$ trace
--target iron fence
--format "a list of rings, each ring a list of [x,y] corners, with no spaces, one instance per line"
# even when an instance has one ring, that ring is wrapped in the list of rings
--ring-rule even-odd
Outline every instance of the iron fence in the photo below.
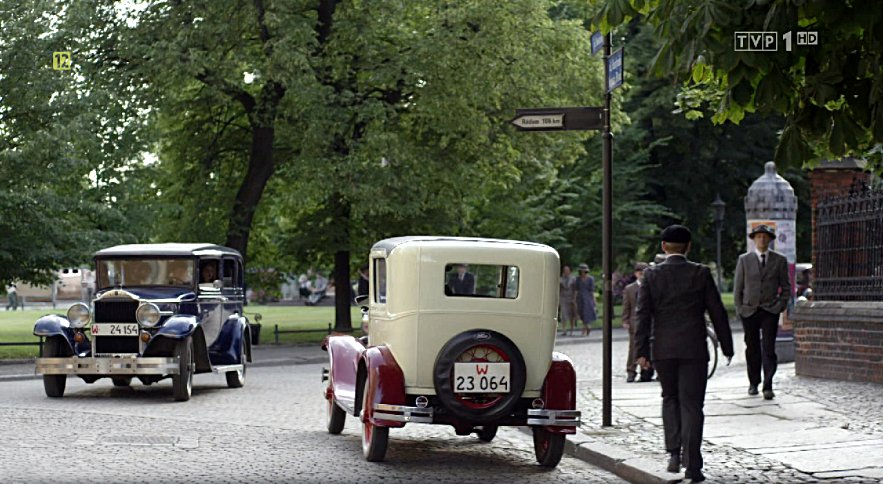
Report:
[[[816,255],[813,286],[813,298],[818,300],[863,301],[883,301],[883,190],[877,189],[842,197],[831,198],[818,203],[816,217],[816,236],[815,247]]]

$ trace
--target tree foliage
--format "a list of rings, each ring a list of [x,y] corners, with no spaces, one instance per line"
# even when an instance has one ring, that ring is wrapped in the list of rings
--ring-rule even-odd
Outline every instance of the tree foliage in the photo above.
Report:
[[[150,180],[144,175],[152,170],[140,162],[144,124],[137,121],[135,107],[126,103],[121,86],[101,82],[87,83],[94,73],[90,64],[81,62],[87,38],[66,28],[64,9],[54,2],[37,1],[26,4],[0,7],[0,173],[0,256],[0,281],[19,280],[48,283],[52,269],[85,263],[93,251],[107,244],[135,240],[145,233],[143,201],[149,198]],[[73,51],[73,63],[70,71],[52,70],[53,51]]]
[[[785,115],[785,122],[774,157],[780,165],[799,164],[823,157],[854,155],[871,159],[878,168],[883,167],[880,147],[883,142],[883,79],[880,75],[883,52],[883,11],[875,0],[836,1],[832,0],[742,0],[735,2],[724,0],[606,0],[595,22],[606,30],[623,24],[639,15],[654,25],[657,37],[662,41],[654,62],[655,74],[669,78],[673,75],[686,82],[679,96],[681,107],[692,118],[701,117],[707,105],[713,112],[714,123],[729,121],[738,124],[749,113]],[[777,52],[750,52],[734,50],[734,33],[748,31],[774,31],[781,35],[792,31],[792,51],[785,51],[782,38]],[[803,31],[818,31],[818,46],[796,45],[796,34]]]

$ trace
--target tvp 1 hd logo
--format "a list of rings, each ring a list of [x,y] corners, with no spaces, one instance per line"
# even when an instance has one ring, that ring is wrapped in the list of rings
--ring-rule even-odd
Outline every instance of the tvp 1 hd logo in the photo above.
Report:
[[[778,51],[779,43],[778,44],[779,36],[778,32],[772,31],[759,31],[755,32],[734,32],[734,51],[741,51],[772,52]],[[796,45],[801,46],[807,46],[818,45],[818,32],[812,31],[798,31],[796,34]],[[793,32],[789,31],[781,35],[783,43],[784,50],[788,52],[792,51]]]

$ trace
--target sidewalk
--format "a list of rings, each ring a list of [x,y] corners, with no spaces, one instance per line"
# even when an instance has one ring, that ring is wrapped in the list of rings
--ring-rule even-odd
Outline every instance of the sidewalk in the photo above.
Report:
[[[709,482],[817,482],[822,481],[883,482],[883,389],[880,385],[801,378],[794,375],[794,363],[780,365],[776,377],[776,398],[771,401],[748,395],[744,364],[722,369],[709,382],[706,400],[703,454],[705,465],[703,471]],[[568,452],[633,482],[678,482],[684,475],[664,472],[668,456],[664,453],[660,390],[657,382],[627,384],[618,377],[613,384],[613,428],[601,428],[601,382],[582,382],[577,406],[584,412],[581,432],[569,439]]]

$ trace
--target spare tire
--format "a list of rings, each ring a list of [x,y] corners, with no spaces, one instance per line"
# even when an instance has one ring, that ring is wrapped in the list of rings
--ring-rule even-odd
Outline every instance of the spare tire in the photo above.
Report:
[[[434,366],[433,381],[437,396],[442,405],[456,417],[474,423],[491,422],[508,416],[521,397],[524,390],[526,379],[526,369],[523,357],[514,343],[507,337],[495,331],[478,329],[460,333],[446,343],[439,352]],[[456,393],[454,383],[454,363],[471,361],[496,362],[510,362],[509,393]]]

